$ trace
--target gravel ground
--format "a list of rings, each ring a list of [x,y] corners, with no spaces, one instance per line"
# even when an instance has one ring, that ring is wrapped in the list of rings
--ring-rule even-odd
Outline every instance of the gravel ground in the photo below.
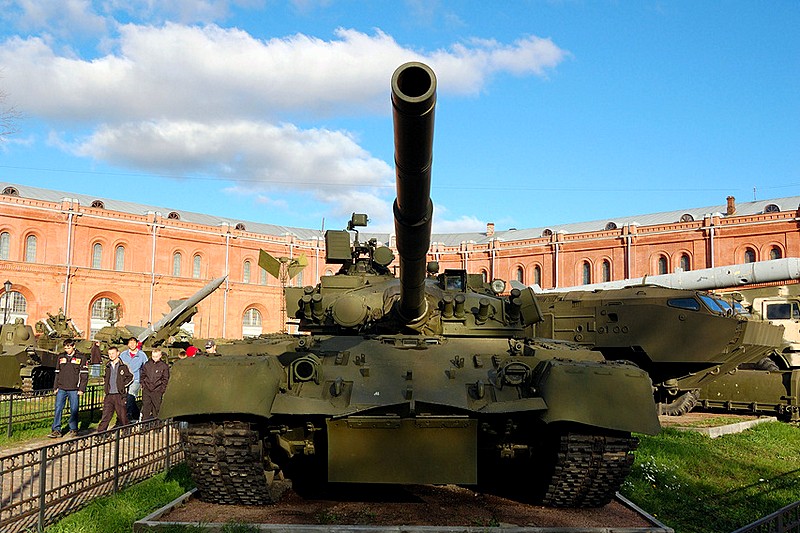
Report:
[[[258,507],[210,504],[193,497],[182,506],[176,508],[158,518],[158,522],[220,523],[233,522],[259,524],[358,525],[383,526],[413,525],[418,526],[489,526],[510,525],[536,527],[588,528],[593,527],[648,527],[653,525],[636,512],[616,501],[601,508],[589,509],[556,509],[533,505],[494,495],[475,492],[467,488],[453,485],[437,486],[426,485],[392,486],[347,486],[330,489],[324,494],[304,497],[289,488],[277,504]]]

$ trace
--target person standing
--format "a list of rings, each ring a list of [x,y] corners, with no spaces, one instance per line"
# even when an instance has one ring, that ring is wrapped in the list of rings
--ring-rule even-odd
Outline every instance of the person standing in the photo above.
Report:
[[[120,354],[120,360],[127,365],[134,376],[134,382],[128,387],[127,406],[128,417],[131,422],[135,422],[139,420],[140,411],[136,403],[136,395],[140,388],[140,375],[141,367],[149,360],[143,350],[139,350],[138,341],[135,337],[130,337],[127,342],[128,348]]]
[[[95,341],[92,345],[90,355],[90,377],[95,378],[99,378],[102,362],[102,356],[99,341]]]
[[[134,377],[128,366],[119,360],[119,351],[117,347],[111,346],[107,350],[109,361],[106,366],[104,377],[104,396],[102,417],[97,429],[98,433],[106,430],[115,412],[117,417],[117,426],[129,424],[126,404],[128,387],[134,382]]]
[[[162,358],[162,350],[159,348],[154,348],[151,353],[151,359],[144,364],[141,369],[142,405],[142,421],[157,418],[160,408],[162,400],[170,375],[169,365]]]
[[[70,406],[69,428],[68,437],[77,437],[78,421],[79,398],[85,391],[88,379],[88,360],[86,356],[78,352],[75,347],[75,341],[67,338],[64,342],[64,352],[58,356],[55,371],[54,387],[56,392],[55,414],[49,438],[58,438],[62,436],[61,429],[63,410],[68,398]]]

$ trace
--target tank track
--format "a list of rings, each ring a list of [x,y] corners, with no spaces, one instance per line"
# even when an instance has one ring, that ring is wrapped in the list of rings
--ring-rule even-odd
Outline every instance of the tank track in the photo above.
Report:
[[[544,505],[555,507],[600,507],[610,502],[630,471],[634,461],[634,456],[631,452],[638,447],[638,440],[634,437],[619,437],[568,433],[560,436],[553,475],[547,487],[543,501]]]
[[[226,422],[190,423],[181,433],[184,444],[184,451],[192,477],[198,489],[200,499],[207,502],[225,504],[260,505],[272,503],[279,498],[274,486],[275,471],[265,469],[262,445],[259,435],[247,422],[232,421]]]
[[[689,412],[699,403],[699,391],[694,390],[686,392],[671,402],[661,402],[657,404],[658,414],[670,416],[680,416]]]

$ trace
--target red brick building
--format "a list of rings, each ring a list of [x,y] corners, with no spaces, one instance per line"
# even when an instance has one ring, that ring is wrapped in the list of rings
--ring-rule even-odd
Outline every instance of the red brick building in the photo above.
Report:
[[[280,283],[257,265],[260,248],[277,257],[308,257],[308,267],[290,283],[301,285],[315,284],[319,276],[337,269],[325,264],[324,237],[319,230],[276,226],[6,183],[0,186],[0,280],[13,282],[8,296],[0,287],[0,308],[6,321],[20,316],[32,323],[62,308],[80,329],[88,333],[105,325],[105,311],[111,304],[121,304],[122,324],[147,325],[169,311],[168,301],[187,297],[214,278],[228,274],[227,282],[199,305],[199,311],[189,328],[201,337],[235,337],[281,330],[282,293]],[[549,288],[717,266],[800,255],[800,196],[737,204],[731,196],[725,205],[531,229],[497,231],[491,223],[483,233],[433,234],[430,258],[439,260],[441,268],[461,268],[493,278],[512,279]],[[394,248],[393,235],[369,234],[381,241]]]

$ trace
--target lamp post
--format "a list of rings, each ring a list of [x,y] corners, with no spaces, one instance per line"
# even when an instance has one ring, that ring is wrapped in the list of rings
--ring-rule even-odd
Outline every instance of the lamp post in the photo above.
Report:
[[[3,322],[4,326],[7,323],[10,305],[9,297],[11,289],[13,284],[10,280],[6,280],[3,285],[5,292],[5,304],[3,316]]]

